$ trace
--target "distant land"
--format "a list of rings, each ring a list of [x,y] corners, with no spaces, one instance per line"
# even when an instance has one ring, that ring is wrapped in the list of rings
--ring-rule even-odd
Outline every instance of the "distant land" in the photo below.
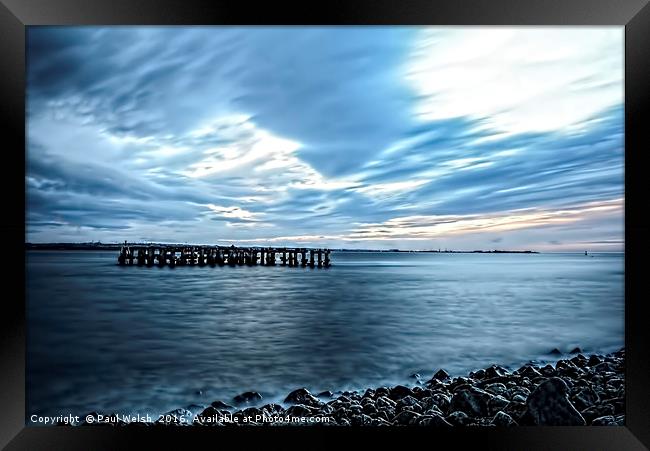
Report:
[[[108,243],[94,242],[72,243],[32,243],[26,242],[26,249],[33,250],[119,250],[124,245],[121,243]],[[431,249],[427,250],[373,249],[360,249],[332,248],[331,251],[346,252],[391,252],[414,253],[512,253],[538,254],[538,251],[522,250],[465,250]],[[133,246],[160,246],[164,245],[169,246],[207,246],[203,244],[171,243],[137,242],[127,243]],[[268,246],[258,246],[262,248]]]

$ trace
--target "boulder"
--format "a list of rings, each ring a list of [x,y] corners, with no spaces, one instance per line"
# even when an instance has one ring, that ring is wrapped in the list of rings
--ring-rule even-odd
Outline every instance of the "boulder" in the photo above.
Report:
[[[517,374],[518,374],[524,377],[528,377],[529,379],[533,379],[537,377],[541,377],[542,375],[541,374],[534,366],[530,365],[525,365],[517,370]]]
[[[393,424],[401,425],[405,425],[412,424],[417,421],[420,416],[417,412],[415,412],[408,410],[404,410],[394,417],[392,421]]]
[[[488,402],[492,396],[488,393],[472,386],[470,389],[465,389],[455,392],[450,403],[450,409],[453,411],[461,411],[472,417],[477,417],[486,416],[488,413]]]
[[[398,385],[398,386],[393,387],[390,391],[389,397],[394,400],[396,401],[404,397],[409,396],[413,396],[413,393],[411,389],[402,385]]]
[[[410,410],[416,412],[421,412],[422,408],[421,404],[415,398],[411,396],[405,396],[396,403],[396,411]]]
[[[590,406],[581,411],[581,414],[587,423],[590,424],[597,418],[605,416],[614,416],[615,410],[613,406],[609,404],[600,404],[598,405]]]
[[[436,393],[429,397],[422,400],[423,407],[427,410],[434,407],[438,408],[441,412],[447,412],[449,408],[451,400],[452,399],[448,396],[440,393]]]
[[[469,424],[471,420],[468,415],[461,411],[454,411],[444,419],[448,422],[453,425],[459,426],[463,426]]]
[[[301,404],[311,406],[317,406],[322,403],[315,397],[305,388],[301,388],[291,392],[285,399],[284,402],[288,404]]]
[[[503,410],[507,407],[510,402],[503,397],[499,395],[495,395],[488,399],[488,403],[487,408],[489,417],[490,416],[494,415],[498,412]]]
[[[441,415],[435,414],[429,414],[429,413],[420,417],[419,418],[417,424],[423,426],[451,427],[452,425],[444,419]]]
[[[491,367],[485,369],[485,377],[489,378],[502,377],[509,375],[510,373],[508,370],[500,366],[496,365],[492,365]]]
[[[262,399],[262,396],[257,392],[252,391],[248,391],[238,395],[233,398],[233,401],[238,404],[253,402],[258,401]]]
[[[515,426],[518,424],[511,418],[513,417],[502,411],[496,413],[492,419],[491,424],[500,427],[504,427]]]
[[[596,404],[600,399],[597,393],[593,389],[588,387],[580,388],[571,398],[572,402],[578,410],[583,410]]]
[[[229,410],[234,409],[234,407],[223,402],[219,400],[218,400],[211,403],[211,406],[219,410]]]
[[[444,369],[440,369],[433,375],[433,379],[440,380],[438,381],[443,381],[448,379],[451,377],[450,376]]]
[[[591,424],[593,426],[617,426],[619,425],[615,417],[610,415],[611,416],[605,416],[594,419]]]
[[[526,402],[527,412],[535,424],[549,426],[562,426],[583,425],[587,424],[584,419],[571,403],[568,398],[568,388],[566,383],[560,378],[551,378],[541,384],[531,393]]]
[[[311,411],[307,406],[299,404],[297,404],[290,407],[285,411],[286,415],[287,415],[291,417],[305,417],[310,416],[312,412]]]
[[[495,395],[500,395],[502,396],[506,394],[507,390],[506,386],[502,383],[494,383],[488,385],[484,387],[484,390]]]

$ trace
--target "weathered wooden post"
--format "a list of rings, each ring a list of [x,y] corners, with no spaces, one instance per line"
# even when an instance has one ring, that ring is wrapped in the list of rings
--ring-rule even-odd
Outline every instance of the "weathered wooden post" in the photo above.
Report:
[[[326,250],[325,251],[325,256],[324,265],[326,268],[330,267],[330,259],[329,254],[330,256],[330,250],[328,249]]]
[[[120,252],[118,259],[118,264],[122,266],[125,265],[126,260],[126,256],[125,254],[126,252],[124,247],[125,246],[121,247]]]
[[[322,266],[322,251],[320,248],[318,251],[318,267],[321,268]]]
[[[306,251],[305,249],[302,249],[301,256],[301,263],[304,268],[307,264]]]
[[[314,264],[314,257],[315,259],[314,250],[312,249],[310,249],[310,258],[309,265],[312,269],[315,265]]]
[[[282,260],[282,265],[285,266],[287,262],[286,261],[286,249],[283,249],[282,253],[281,262]]]

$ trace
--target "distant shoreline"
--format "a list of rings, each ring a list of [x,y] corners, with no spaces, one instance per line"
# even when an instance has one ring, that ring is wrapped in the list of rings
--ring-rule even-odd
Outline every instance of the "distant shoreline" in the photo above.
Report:
[[[510,254],[538,254],[541,252],[528,250],[474,250],[470,251],[466,250],[410,250],[390,249],[386,250],[376,249],[356,249],[334,248],[330,251],[342,252],[371,253],[461,253],[465,254],[469,253]],[[26,250],[120,250],[123,244],[111,243],[25,243]],[[168,243],[127,243],[130,245],[145,246],[149,245],[153,246],[166,245],[171,245]],[[194,244],[173,244],[180,247],[185,246],[205,246]],[[267,246],[258,246],[262,248]]]

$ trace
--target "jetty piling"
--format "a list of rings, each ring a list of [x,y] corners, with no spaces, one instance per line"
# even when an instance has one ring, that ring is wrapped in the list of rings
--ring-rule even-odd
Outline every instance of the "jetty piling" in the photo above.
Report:
[[[279,256],[282,266],[294,267],[327,268],[331,266],[330,249],[325,249],[257,247],[195,246],[159,245],[131,245],[126,242],[121,248],[118,257],[118,266],[144,266],[151,267],[155,265],[162,267],[168,266],[172,268],[176,266],[195,265],[202,267],[207,265],[211,267],[228,265],[229,266],[272,266],[276,265],[276,256]]]

